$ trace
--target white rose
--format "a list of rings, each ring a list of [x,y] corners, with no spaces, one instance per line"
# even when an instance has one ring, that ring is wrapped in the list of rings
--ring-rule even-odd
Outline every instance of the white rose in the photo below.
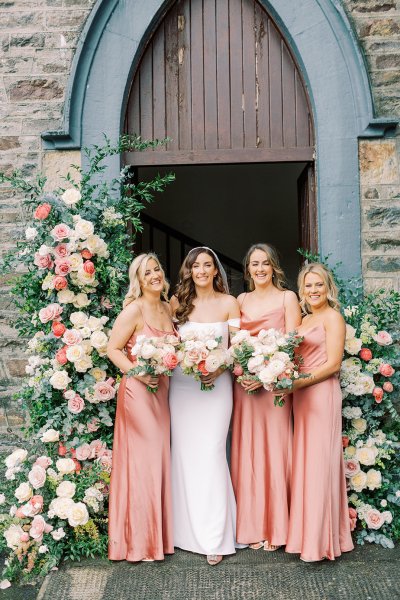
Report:
[[[87,326],[88,320],[88,315],[82,311],[78,311],[76,312],[71,313],[70,318],[71,323],[74,325],[74,328],[81,328]]]
[[[20,503],[28,501],[32,496],[33,492],[31,487],[28,482],[24,482],[19,485],[14,494]]]
[[[392,522],[393,518],[393,514],[389,511],[383,511],[382,513],[382,517],[385,519],[386,523],[390,524]]]
[[[106,346],[108,341],[107,335],[102,331],[94,331],[90,338],[90,341],[93,347],[97,349]],[[142,354],[144,358],[151,358],[156,350],[154,346],[150,344],[144,344],[142,348]],[[147,351],[145,356],[144,352],[143,354],[145,346],[149,346],[148,353]]]
[[[49,508],[49,512],[53,512],[56,516],[63,520],[68,519],[68,514],[70,510],[74,504],[74,502],[71,498],[63,497],[57,497],[50,502]]]
[[[53,429],[49,429],[43,433],[41,439],[41,441],[46,443],[59,441],[59,432]]]
[[[8,579],[4,579],[0,581],[0,590],[4,590],[10,587],[11,587],[11,583]]]
[[[79,372],[83,373],[92,368],[93,367],[93,363],[90,357],[91,356],[84,355],[81,359],[77,360],[74,364],[76,371]]]
[[[68,384],[72,381],[68,374],[65,370],[60,370],[56,372],[51,376],[49,381],[52,386],[54,389],[63,390],[67,388]]]
[[[56,489],[56,493],[58,497],[68,498],[72,498],[75,494],[76,488],[76,484],[67,480],[65,480],[60,483]]]
[[[101,330],[103,327],[102,319],[92,316],[89,319],[87,324],[89,328],[93,331]]]
[[[47,545],[41,545],[38,550],[39,554],[44,554],[48,552],[49,550]]]
[[[284,362],[280,360],[271,360],[268,365],[267,368],[274,377],[275,378],[279,375],[285,371],[286,366]]]
[[[353,476],[349,478],[349,480],[350,488],[356,491],[356,492],[360,492],[366,487],[367,481],[367,475],[365,472],[361,471],[360,472]]]
[[[23,463],[26,459],[28,455],[28,454],[27,450],[19,448],[6,457],[5,461],[4,461],[7,468],[13,468]]]
[[[44,486],[46,479],[46,470],[39,465],[34,465],[30,471],[28,475],[28,479],[34,489],[38,489]]]
[[[77,189],[73,188],[69,188],[60,196],[63,201],[67,206],[71,206],[77,203],[81,199],[81,195],[79,191]]]
[[[346,340],[350,340],[354,338],[355,338],[356,333],[356,329],[349,324],[346,323]]]
[[[87,339],[88,337],[89,339],[92,333],[92,332],[90,328],[85,326],[86,327],[81,327],[80,330],[82,337]]]
[[[44,244],[42,244],[38,251],[39,255],[44,256],[45,256],[51,252],[52,251],[52,247],[48,246]]]
[[[55,541],[59,541],[61,539],[66,536],[64,529],[61,527],[56,530],[51,531],[51,535]]]
[[[83,263],[83,259],[80,253],[73,253],[68,257],[70,262],[72,272],[78,271],[78,270]]]
[[[373,447],[363,446],[365,447],[358,448],[356,452],[356,459],[363,465],[369,466],[374,464],[378,453],[377,447]]]
[[[216,354],[210,354],[205,360],[205,367],[208,372],[214,372],[220,367],[222,363],[223,357],[219,356]]]
[[[86,272],[83,268],[84,267],[79,267],[78,271],[77,272],[77,283],[82,286],[96,286],[97,284],[96,280],[95,279],[95,273],[91,274]]]
[[[262,354],[260,354],[250,358],[248,362],[248,368],[249,372],[254,373],[258,370],[259,367],[264,364],[264,358]]]
[[[2,492],[0,495],[0,505],[4,504],[6,499],[4,494]]]
[[[25,236],[28,241],[34,240],[38,233],[37,229],[36,229],[32,227],[28,227],[25,231]]]
[[[70,526],[75,527],[80,525],[84,525],[88,522],[89,518],[89,514],[86,506],[83,502],[79,502],[73,504],[68,512],[68,521]]]
[[[56,468],[57,468],[61,475],[63,475],[71,473],[75,471],[75,464],[73,460],[69,458],[62,458],[57,460],[56,464]]]
[[[355,355],[359,353],[361,349],[362,345],[362,340],[358,338],[354,338],[346,340],[345,344],[345,348],[346,352],[352,355]]]
[[[11,548],[12,550],[16,550],[20,544],[20,540],[21,536],[25,533],[20,525],[12,524],[8,529],[4,531],[4,536],[7,543],[7,547]]]
[[[69,361],[74,363],[78,361],[83,358],[85,354],[84,350],[82,346],[78,344],[78,345],[69,346],[66,351],[66,356],[68,360]]]
[[[83,219],[79,219],[81,220],[77,221],[74,228],[76,236],[80,238],[85,240],[94,233],[94,224],[89,221]]]
[[[382,477],[380,472],[374,469],[370,469],[367,473],[367,488],[370,490],[374,490],[380,488],[382,484]]]
[[[57,298],[59,303],[64,304],[72,303],[74,301],[75,295],[73,291],[68,289],[62,289],[64,290],[60,290],[57,294]]]
[[[274,377],[270,370],[268,368],[264,368],[258,373],[258,377],[260,380],[264,385],[268,385],[272,383],[274,381]]]

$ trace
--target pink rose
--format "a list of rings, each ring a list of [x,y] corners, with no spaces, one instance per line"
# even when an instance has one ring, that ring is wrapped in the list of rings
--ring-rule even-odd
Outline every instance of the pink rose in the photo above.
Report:
[[[57,303],[47,305],[49,306],[42,308],[39,312],[39,318],[42,323],[46,323],[53,320],[58,318],[63,312],[63,308]]]
[[[111,385],[115,382],[111,377],[105,381],[97,382],[94,386],[94,395],[97,400],[105,402],[110,400],[114,398],[116,393],[115,388]]]
[[[364,360],[364,361],[368,361],[372,359],[373,356],[371,350],[368,348],[361,348],[361,349],[359,353],[360,358]]]
[[[394,368],[389,364],[387,363],[383,363],[382,365],[381,363],[379,370],[380,374],[381,374],[386,377],[391,377],[395,372]]]
[[[389,393],[393,392],[393,388],[394,390],[392,383],[388,381],[386,381],[383,385],[383,389],[384,391]]]
[[[108,310],[112,308],[113,306],[109,299],[103,296],[102,295],[100,302],[101,306]]]
[[[92,275],[95,273],[95,267],[92,261],[86,260],[83,265],[83,269],[87,274]]]
[[[41,512],[42,512],[43,506],[44,501],[42,495],[35,495],[24,505],[18,509],[24,515],[20,518],[28,517],[32,517],[36,515]]]
[[[177,355],[171,352],[170,352],[163,356],[163,363],[166,367],[166,368],[171,370],[175,369],[178,364],[178,359]]]
[[[63,257],[69,256],[70,252],[69,253],[68,245],[64,243],[60,243],[60,244],[55,247],[54,247],[53,251],[57,258],[65,258]]]
[[[30,471],[28,475],[28,479],[34,489],[42,488],[46,480],[46,472],[44,468],[39,465],[34,465]]]
[[[376,530],[378,529],[384,524],[385,520],[384,516],[376,509],[370,509],[366,512],[365,519],[368,528]]]
[[[29,540],[29,534],[27,532],[23,532],[25,533],[22,533],[20,537],[20,541],[24,543],[24,542],[28,542]]]
[[[92,258],[93,254],[87,249],[83,249],[81,252],[81,256],[85,259],[89,259]]]
[[[69,400],[67,405],[69,410],[72,414],[79,414],[84,409],[85,405],[85,403],[83,399],[77,394],[74,397]]]
[[[112,451],[108,449],[106,449],[102,455],[97,459],[97,461],[107,472],[111,472],[112,464]]]
[[[195,364],[199,362],[200,358],[200,355],[199,350],[194,348],[194,349],[188,351],[187,353],[187,357],[189,361]]]
[[[99,439],[98,439],[91,442],[90,447],[91,451],[90,458],[98,458],[102,456],[105,452],[107,450],[106,445],[106,444]]]
[[[67,346],[71,346],[77,344],[82,340],[81,335],[79,331],[74,329],[69,329],[71,330],[66,330],[63,336],[62,340]]]
[[[66,288],[68,284],[67,279],[64,277],[60,275],[57,275],[53,280],[53,285],[55,290],[59,291]]]
[[[89,444],[85,443],[76,448],[76,456],[77,460],[81,461],[86,460],[88,459],[91,453],[91,449]]]
[[[383,389],[379,387],[375,387],[373,390],[373,395],[377,403],[381,403],[383,398]]]
[[[360,466],[358,460],[354,459],[347,459],[349,460],[345,460],[345,475],[346,477],[350,477],[357,474],[360,470]]]
[[[52,330],[55,337],[60,338],[66,332],[66,328],[64,324],[58,321],[54,321],[52,324]]]
[[[96,432],[99,428],[99,419],[95,417],[93,419],[87,423],[87,431],[91,433]]]
[[[71,272],[71,264],[68,258],[57,258],[55,261],[55,273],[58,275],[62,275],[64,276]]]
[[[53,261],[50,255],[51,254],[41,255],[37,252],[36,252],[34,256],[34,264],[41,269],[51,269],[53,266]]]
[[[70,237],[70,231],[69,227],[65,224],[62,223],[57,225],[52,229],[50,233],[53,238],[57,241],[61,241],[66,238]]]
[[[238,377],[243,375],[244,371],[242,367],[238,364],[237,363],[234,367],[233,372],[234,375]]]
[[[43,203],[43,204],[38,205],[34,213],[34,218],[39,220],[43,220],[47,218],[51,210],[51,205],[47,203]]]
[[[384,331],[379,331],[375,337],[374,338],[374,339],[378,344],[384,346],[389,345],[393,342],[392,337],[388,332]]]
[[[38,465],[45,469],[46,469],[52,464],[52,460],[49,457],[45,456],[41,456],[37,458],[34,464],[34,465]]]
[[[64,346],[58,350],[55,356],[55,358],[60,365],[65,365],[68,361],[67,357],[66,356],[66,352],[67,346]]]
[[[357,519],[357,512],[353,507],[349,507],[349,512],[350,526],[350,530],[353,531],[355,530]]]
[[[38,541],[42,539],[44,533],[49,533],[54,528],[50,524],[46,523],[44,519],[41,515],[37,515],[32,519],[31,527],[29,533],[32,538]]]

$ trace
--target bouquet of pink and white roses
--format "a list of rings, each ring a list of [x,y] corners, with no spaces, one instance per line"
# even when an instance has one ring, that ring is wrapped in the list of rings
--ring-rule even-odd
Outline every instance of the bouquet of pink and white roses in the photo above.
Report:
[[[180,349],[182,353],[182,359],[181,366],[184,373],[193,376],[197,381],[201,381],[201,376],[213,373],[219,369],[225,369],[232,365],[232,359],[230,353],[222,344],[222,337],[217,337],[214,330],[211,328],[207,330],[199,331],[190,330],[181,334],[181,340]],[[201,391],[213,390],[214,385],[208,385],[201,382]]]
[[[177,348],[179,341],[178,337],[172,334],[168,334],[163,336],[148,337],[144,335],[137,336],[136,342],[131,351],[131,354],[134,359],[134,366],[127,372],[126,376],[135,376],[133,375],[143,376],[147,374],[154,376],[166,375],[167,376],[172,376],[173,371],[182,359],[182,354]],[[146,386],[147,390],[152,393],[157,392],[159,386],[155,387]]]
[[[261,330],[257,336],[251,336],[248,330],[240,330],[232,337],[230,351],[234,365],[233,370],[238,382],[247,381],[259,381],[266,390],[291,390],[294,379],[308,376],[299,372],[300,355],[295,354],[295,350],[304,339],[293,332],[286,335],[272,328],[267,330]],[[275,397],[274,405],[284,406],[284,394]]]

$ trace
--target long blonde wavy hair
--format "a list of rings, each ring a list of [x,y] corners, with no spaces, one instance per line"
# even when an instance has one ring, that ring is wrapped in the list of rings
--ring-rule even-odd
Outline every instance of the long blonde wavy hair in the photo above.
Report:
[[[310,307],[305,298],[305,279],[307,274],[314,273],[321,277],[327,289],[327,298],[329,306],[338,311],[340,310],[340,304],[338,300],[338,290],[331,271],[325,267],[322,263],[309,263],[304,266],[299,273],[298,278],[298,286],[300,301],[300,305],[303,313],[308,314],[312,312]]]
[[[150,259],[154,259],[160,268],[160,270],[164,279],[164,286],[161,295],[164,300],[168,301],[168,295],[169,285],[165,278],[165,274],[161,264],[157,256],[153,253],[144,253],[137,256],[132,262],[129,268],[129,288],[123,302],[123,308],[124,308],[142,295],[141,281],[142,281],[146,270],[147,264]]]
[[[260,250],[266,253],[273,270],[272,281],[274,286],[278,289],[282,291],[286,290],[288,288],[285,275],[283,269],[281,268],[277,250],[272,245],[264,243],[256,243],[249,248],[243,262],[244,272],[244,277],[247,283],[249,291],[253,291],[255,287],[249,272],[249,267],[251,256],[255,250]]]

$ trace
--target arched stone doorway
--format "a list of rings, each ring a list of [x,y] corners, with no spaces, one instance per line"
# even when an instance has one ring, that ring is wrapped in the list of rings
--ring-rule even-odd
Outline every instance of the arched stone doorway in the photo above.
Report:
[[[351,26],[341,5],[334,0],[298,0],[294,2],[283,2],[279,0],[259,0],[280,28],[296,60],[307,87],[314,117],[318,186],[317,195],[319,246],[322,255],[332,254],[332,259],[343,263],[342,272],[344,276],[359,274],[361,270],[360,249],[360,208],[358,138],[383,137],[387,128],[393,127],[393,121],[375,118],[368,77],[361,52],[353,35]],[[143,53],[143,48],[157,25],[171,6],[170,0],[147,0],[143,2],[116,0],[100,0],[95,6],[84,28],[74,60],[65,106],[63,131],[43,133],[45,148],[64,150],[101,143],[104,133],[114,140],[123,129],[130,83]],[[115,158],[110,161],[110,177],[120,170],[120,162]]]

